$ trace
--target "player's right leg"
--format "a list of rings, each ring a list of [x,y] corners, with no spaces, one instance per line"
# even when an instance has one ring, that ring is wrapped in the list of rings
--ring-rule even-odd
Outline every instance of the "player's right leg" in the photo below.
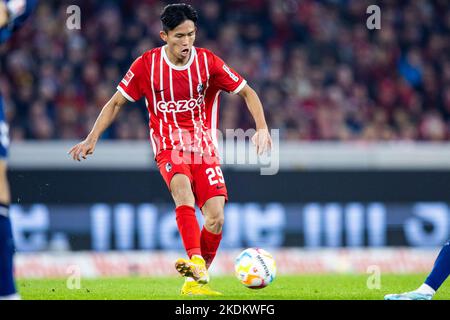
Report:
[[[193,179],[190,165],[190,161],[184,161],[184,154],[178,154],[177,161],[173,161],[173,155],[171,151],[163,151],[157,157],[157,162],[160,172],[170,191],[176,206],[176,215],[177,225],[187,254],[189,259],[180,258],[175,263],[175,267],[180,274],[185,277],[185,281],[180,292],[184,295],[214,295],[217,294],[208,287],[209,277],[204,259],[201,255],[200,240],[200,228],[195,213],[195,198],[192,185]],[[180,161],[180,155],[183,161]]]
[[[190,180],[187,175],[179,173],[173,176],[170,183],[170,190],[176,206],[176,218],[179,231],[181,235],[184,246],[190,259],[189,260],[181,258],[177,260],[175,264],[178,272],[185,277],[190,277],[201,284],[205,284],[209,282],[209,276],[206,268],[204,259],[201,255],[200,242],[200,231],[198,222],[195,213],[195,198],[192,189]]]
[[[193,187],[195,195],[195,200],[197,205],[201,209],[205,219],[205,223],[201,232],[200,239],[200,246],[202,257],[204,258],[207,270],[214,259],[222,237],[222,227],[224,219],[224,204],[227,199],[227,192],[225,184],[218,159],[207,159],[206,161],[204,156],[201,163],[194,163],[192,173],[194,182]],[[182,294],[220,295],[223,295],[220,292],[213,290],[207,285],[200,285],[192,282],[187,279],[182,289]],[[211,182],[208,172],[212,170],[218,174],[217,181]]]
[[[201,238],[199,226],[195,214],[195,210],[193,206],[194,196],[190,185],[190,181],[186,175],[180,174],[176,174],[171,181],[171,190],[176,206],[177,222],[182,239],[190,260],[181,258],[176,261],[175,265],[178,272],[187,278],[182,286],[181,293],[185,295],[222,295],[221,293],[211,289],[208,284],[209,280],[209,276],[206,263],[201,252]],[[190,225],[188,228],[188,222]]]
[[[187,155],[177,151],[164,151],[157,155],[157,162],[160,172],[170,191],[176,206],[176,219],[178,228],[187,254],[189,259],[180,258],[176,261],[175,266],[178,272],[183,276],[194,280],[202,284],[209,282],[209,276],[201,253],[200,244],[200,231],[198,222],[195,213],[195,198],[192,186],[193,181],[190,164],[190,160],[186,159]],[[175,156],[177,157],[175,162]]]

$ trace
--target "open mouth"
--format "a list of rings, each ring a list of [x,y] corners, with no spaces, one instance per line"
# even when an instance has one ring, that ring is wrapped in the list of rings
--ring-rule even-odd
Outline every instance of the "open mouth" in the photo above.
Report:
[[[187,47],[185,50],[184,48],[181,52],[183,56],[187,56],[185,55],[189,54],[189,50]]]

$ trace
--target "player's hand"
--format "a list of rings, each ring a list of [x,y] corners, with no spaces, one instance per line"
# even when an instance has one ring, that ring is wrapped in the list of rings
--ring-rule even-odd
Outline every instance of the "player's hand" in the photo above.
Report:
[[[72,156],[73,160],[81,161],[80,157],[80,155],[82,159],[86,159],[88,155],[93,154],[96,144],[96,140],[90,139],[88,138],[83,141],[79,143],[72,147],[68,153]]]
[[[265,129],[257,129],[257,131],[251,140],[256,147],[257,154],[260,155],[271,150],[272,146],[272,140],[268,128],[263,128]]]

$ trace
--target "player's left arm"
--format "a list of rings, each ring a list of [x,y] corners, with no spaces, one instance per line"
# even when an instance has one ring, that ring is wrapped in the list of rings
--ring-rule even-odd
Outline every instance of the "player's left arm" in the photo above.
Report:
[[[238,94],[244,99],[249,110],[256,124],[256,132],[251,141],[255,144],[257,150],[257,154],[261,155],[265,152],[270,150],[272,146],[272,141],[265,118],[262,104],[257,94],[247,83],[245,79],[231,68],[225,64],[223,60],[209,51],[209,59],[212,61],[211,66],[212,74],[211,81],[218,89],[223,90],[229,93]]]
[[[251,141],[255,144],[257,152],[260,155],[267,151],[270,151],[272,147],[272,141],[265,118],[262,104],[256,92],[247,84],[237,93],[245,100],[245,101],[248,108],[255,122],[256,126],[256,132]]]

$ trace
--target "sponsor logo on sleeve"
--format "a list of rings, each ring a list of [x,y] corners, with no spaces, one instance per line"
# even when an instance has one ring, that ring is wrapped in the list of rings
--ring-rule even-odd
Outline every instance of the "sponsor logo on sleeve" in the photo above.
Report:
[[[239,81],[239,77],[237,76],[233,73],[231,71],[228,66],[224,64],[222,68],[223,68],[223,69],[230,77],[234,82],[238,82]]]
[[[130,70],[129,70],[124,77],[121,82],[125,84],[125,86],[128,86],[129,82],[131,81],[134,76],[134,73]]]

